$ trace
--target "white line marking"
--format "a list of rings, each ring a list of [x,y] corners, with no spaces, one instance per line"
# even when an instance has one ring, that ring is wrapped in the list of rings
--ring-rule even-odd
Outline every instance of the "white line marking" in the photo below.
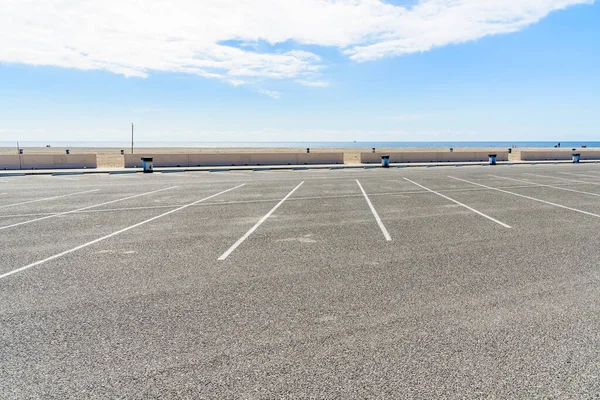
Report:
[[[533,183],[541,187],[546,187],[555,189],[560,190],[572,192],[583,194],[600,197],[600,194],[582,191],[561,187],[550,185],[544,184],[540,184],[536,182],[529,181],[511,178],[498,176],[494,175],[489,175],[497,178],[509,180],[518,182]]]
[[[578,176],[587,177],[597,178],[595,179],[600,179],[600,176],[596,175],[582,174],[577,174],[561,172],[557,172],[564,175]]]
[[[406,180],[430,192],[442,197],[459,205],[477,214],[506,228],[510,229],[512,227],[498,220],[479,211],[460,202],[442,194],[428,188],[407,178],[403,178]]]
[[[43,201],[51,200],[66,197],[71,196],[88,193],[99,191],[101,189],[95,189],[93,190],[79,192],[63,195],[45,198],[16,203],[5,205],[1,205],[0,208],[5,208],[13,206],[21,205],[26,204]]]
[[[183,204],[170,204],[168,205],[111,208],[96,210],[89,210],[79,211],[76,213],[91,213],[114,212],[143,210],[164,209],[176,208]],[[245,204],[254,204],[271,202],[275,203],[281,200],[278,198],[276,199],[264,199],[208,202],[196,205],[201,207],[220,205]],[[348,198],[363,197],[362,193],[357,194],[338,195],[320,196],[310,196],[289,198],[287,201],[300,201],[309,200],[332,199]],[[379,196],[400,196],[416,194],[425,194],[430,193],[424,190],[408,190],[406,191],[383,192],[371,193],[369,195],[370,197]],[[10,218],[37,217],[57,214],[50,212],[44,213],[5,214],[0,217],[1,218]],[[446,193],[450,192],[463,193],[482,191],[488,190],[484,188],[473,188],[471,189],[438,189],[438,191]],[[533,184],[531,185],[517,185],[505,186],[499,187],[505,189],[533,188],[537,186]]]
[[[50,212],[47,212],[43,213],[38,213],[18,214],[6,214],[0,215],[0,218],[17,218],[32,217],[36,217],[57,214],[55,213]]]
[[[245,185],[245,183],[237,186],[188,204],[182,206],[146,220],[99,238],[63,252],[54,255],[39,261],[35,262],[0,275],[0,280],[9,276],[25,270],[42,264],[79,250],[112,237],[120,234],[148,223],[191,206],[218,196],[225,193],[236,189]]]
[[[165,188],[148,192],[127,197],[105,202],[81,208],[69,211],[62,212],[38,218],[0,227],[0,230],[2,230],[18,226],[27,224],[60,216],[90,209],[102,206],[131,199],[172,189],[176,188],[177,186]]]
[[[536,174],[524,173],[524,175],[528,175],[546,178],[562,180],[575,183],[580,183],[594,185],[600,185],[600,182],[595,182],[583,181],[571,178],[565,178],[553,176],[544,175]]]
[[[304,182],[304,180],[282,199],[264,216],[245,234],[237,241],[224,253],[218,258],[219,261],[223,261],[240,245],[265,221],[295,192]]]
[[[356,180],[357,183],[362,193],[378,224],[386,240],[387,241],[391,241],[392,239],[390,235],[379,216],[362,186],[358,180]]]
[[[488,189],[497,191],[528,199],[531,200],[550,205],[569,210],[595,217],[600,218],[600,215],[581,210],[569,207],[555,203],[528,196],[496,188],[481,184],[462,179],[450,176],[449,178],[468,183],[474,185],[484,187]]]
[[[5,183],[9,183],[9,181],[8,180],[0,179],[0,182]]]

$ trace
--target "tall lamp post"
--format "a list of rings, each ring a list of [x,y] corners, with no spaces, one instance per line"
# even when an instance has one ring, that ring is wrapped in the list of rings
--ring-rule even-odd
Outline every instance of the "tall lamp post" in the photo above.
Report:
[[[135,124],[131,123],[131,154],[135,153],[134,152],[134,125]]]

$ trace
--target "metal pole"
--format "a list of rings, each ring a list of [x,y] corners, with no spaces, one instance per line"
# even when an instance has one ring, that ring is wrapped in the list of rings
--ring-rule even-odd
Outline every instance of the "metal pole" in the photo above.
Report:
[[[132,127],[131,140],[131,154],[135,153],[134,152],[134,125],[132,122],[131,127]]]
[[[20,167],[19,165],[19,170],[22,170],[22,159],[20,149],[19,143],[17,140],[17,146],[19,161]]]

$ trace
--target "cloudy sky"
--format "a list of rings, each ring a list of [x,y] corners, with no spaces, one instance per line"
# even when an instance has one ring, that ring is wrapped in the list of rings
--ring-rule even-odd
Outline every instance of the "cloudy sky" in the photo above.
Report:
[[[349,141],[600,140],[599,110],[600,106],[600,5],[589,0],[217,0],[3,0],[0,15],[0,140],[126,140],[133,121],[140,141]]]

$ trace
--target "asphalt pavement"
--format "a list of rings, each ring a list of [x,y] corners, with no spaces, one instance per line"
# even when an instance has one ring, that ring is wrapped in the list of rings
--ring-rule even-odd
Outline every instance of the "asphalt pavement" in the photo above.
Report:
[[[161,398],[262,399],[283,398],[587,398],[600,396],[600,246],[600,164],[580,165],[520,165],[371,169],[201,172],[2,177],[0,188],[0,399]]]

